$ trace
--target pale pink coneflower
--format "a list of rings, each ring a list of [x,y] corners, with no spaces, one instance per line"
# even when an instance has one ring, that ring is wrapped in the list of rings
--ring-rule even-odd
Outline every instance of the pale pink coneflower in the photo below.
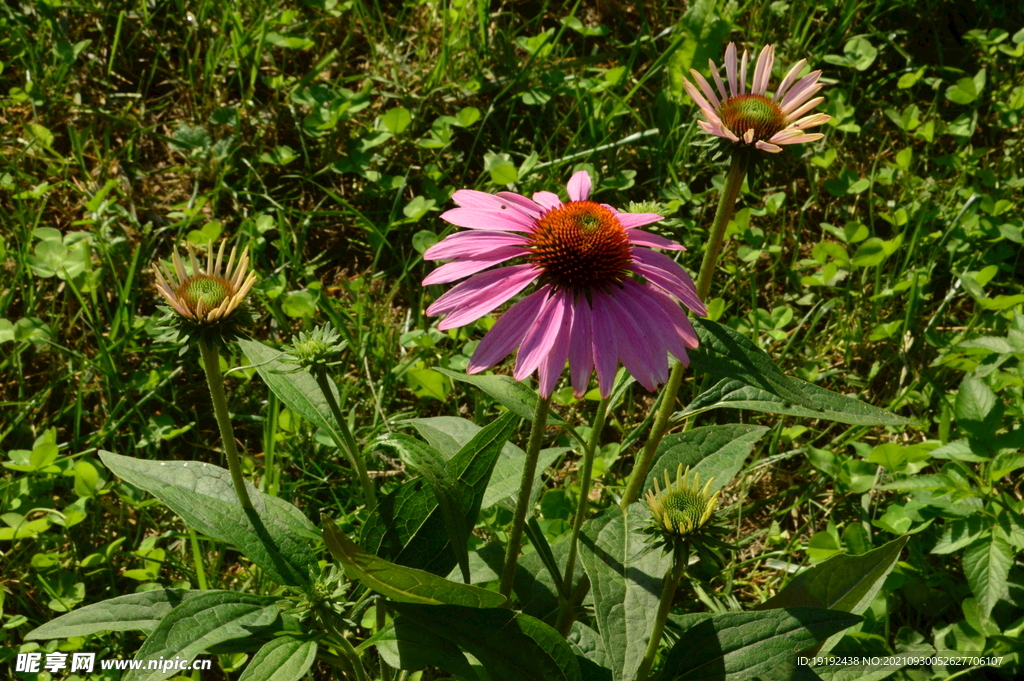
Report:
[[[757,60],[750,91],[746,91],[748,55],[744,50],[737,73],[736,45],[729,43],[725,57],[727,88],[714,62],[709,60],[711,73],[718,90],[718,95],[705,78],[695,70],[690,69],[699,89],[684,78],[684,88],[701,110],[706,120],[698,121],[698,125],[706,132],[737,144],[755,148],[764,152],[779,153],[784,145],[814,141],[823,137],[822,133],[806,133],[807,128],[819,126],[831,119],[824,112],[804,116],[825,99],[813,96],[823,87],[819,80],[822,71],[814,71],[797,79],[807,62],[803,58],[791,68],[772,97],[766,95],[774,60],[774,45],[764,46]]]
[[[444,284],[473,275],[444,294],[427,309],[427,315],[448,315],[438,324],[441,330],[461,327],[483,317],[537,281],[539,288],[507,309],[480,342],[466,370],[469,374],[491,368],[518,347],[514,378],[521,381],[537,370],[541,397],[549,397],[568,359],[574,395],[583,397],[595,368],[602,397],[609,396],[619,361],[643,386],[652,391],[668,378],[668,352],[688,365],[687,348],[697,348],[698,337],[676,299],[701,317],[708,314],[691,278],[671,257],[650,249],[685,250],[680,244],[636,228],[663,219],[655,213],[622,213],[610,206],[589,201],[592,180],[586,171],[574,173],[567,186],[569,201],[564,204],[554,192],[535,192],[531,199],[506,191],[494,195],[472,190],[458,190],[452,198],[459,207],[440,215],[447,222],[470,230],[452,234],[426,251],[425,260],[453,259],[425,277],[423,284]],[[492,266],[519,258],[525,262],[485,271]]]

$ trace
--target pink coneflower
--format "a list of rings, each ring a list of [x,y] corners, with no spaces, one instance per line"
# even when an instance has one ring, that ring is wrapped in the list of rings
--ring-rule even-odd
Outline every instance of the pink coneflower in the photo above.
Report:
[[[709,60],[711,73],[720,94],[719,98],[706,79],[692,68],[691,72],[700,90],[684,78],[684,88],[698,105],[707,121],[697,121],[705,132],[741,145],[752,146],[762,151],[776,153],[781,151],[781,145],[814,141],[823,137],[822,133],[806,133],[807,128],[823,125],[831,116],[819,113],[800,118],[823,101],[822,97],[811,98],[823,87],[818,81],[822,71],[815,71],[797,80],[798,75],[807,63],[802,58],[790,69],[773,97],[769,98],[766,94],[774,60],[774,45],[768,45],[763,48],[756,63],[750,93],[746,92],[748,54],[743,52],[738,75],[735,43],[730,43],[726,51],[726,70],[728,91],[714,62]]]
[[[649,249],[684,250],[680,244],[636,228],[663,219],[655,213],[621,213],[610,206],[589,201],[592,181],[586,171],[579,171],[568,181],[569,203],[564,203],[552,192],[536,192],[531,199],[508,191],[493,195],[471,190],[458,190],[452,198],[460,206],[441,215],[446,222],[473,230],[452,234],[425,252],[425,260],[454,259],[428,275],[423,284],[446,283],[474,275],[441,296],[427,309],[427,315],[448,315],[438,326],[442,330],[460,327],[480,319],[539,279],[539,288],[509,308],[480,342],[468,366],[467,373],[483,372],[519,347],[514,375],[520,381],[538,370],[541,396],[550,396],[568,358],[572,385],[577,398],[585,393],[595,368],[602,396],[609,396],[619,361],[649,391],[668,379],[668,352],[688,365],[687,348],[697,348],[698,338],[676,298],[701,317],[707,313],[690,276],[668,256]],[[486,268],[520,257],[522,263],[483,272]]]

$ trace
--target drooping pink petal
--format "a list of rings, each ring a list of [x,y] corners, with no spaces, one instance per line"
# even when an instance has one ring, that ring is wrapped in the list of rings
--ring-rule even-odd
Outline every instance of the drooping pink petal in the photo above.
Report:
[[[516,364],[513,375],[515,380],[521,381],[534,372],[552,349],[560,332],[562,319],[565,310],[557,293],[547,299],[530,328],[527,332],[518,351]]]
[[[795,109],[817,92],[821,87],[818,81],[822,71],[818,70],[810,73],[802,78],[795,84],[791,88],[778,104],[784,114]]]
[[[767,90],[767,86],[770,78],[774,60],[774,46],[769,44],[764,46],[758,58],[755,68],[751,93],[763,96]]]
[[[651,391],[655,390],[659,381],[658,366],[652,357],[657,353],[656,340],[651,332],[641,329],[632,313],[623,308],[622,304],[614,294],[608,293],[606,297],[606,308],[612,319],[615,333],[619,360],[641,385]],[[664,379],[667,379],[667,367]]]
[[[760,150],[771,153],[777,153],[782,151],[782,147],[761,140],[755,141],[755,147]]]
[[[648,286],[644,288],[645,295],[652,303],[661,307],[667,318],[674,335],[678,337],[685,348],[693,349],[699,346],[699,339],[689,319],[677,301],[656,286]],[[679,360],[685,359],[674,352],[673,353]]]
[[[518,246],[505,246],[490,250],[486,256],[474,258],[460,258],[439,267],[424,278],[423,284],[428,285],[448,283],[474,274],[499,263],[524,255],[524,249]]]
[[[574,314],[574,307],[572,303],[573,292],[563,290],[553,296],[554,304],[562,307],[561,321],[553,345],[538,366],[538,373],[539,393],[542,398],[549,397],[558,381],[569,355],[569,351]]]
[[[741,95],[746,93],[747,68],[748,66],[748,52],[744,50],[741,60],[739,79],[739,91]]]
[[[668,370],[667,351],[676,356],[681,351],[685,357],[685,346],[681,338],[674,331],[671,319],[650,294],[657,288],[649,284],[640,284],[632,280],[626,280],[619,301],[628,312],[633,314],[640,329],[650,337],[651,359],[657,371],[658,382],[661,383],[668,379]],[[677,304],[676,309],[682,312]]]
[[[725,58],[726,64],[727,78],[730,90],[730,96],[737,96],[740,92],[737,83],[737,67],[736,48],[735,43],[730,43],[727,48]]]
[[[728,93],[723,82],[718,68],[714,61],[709,59],[709,65],[711,73],[720,94],[721,101],[729,97]]]
[[[438,243],[427,249],[423,256],[424,260],[438,260],[462,257],[473,257],[486,255],[493,249],[504,246],[525,245],[529,243],[528,239],[520,235],[497,231],[482,231],[458,232],[450,235]]]
[[[594,359],[592,323],[592,311],[585,295],[581,295],[576,299],[573,321],[570,338],[569,354],[570,374],[575,396],[578,400],[586,393],[594,366]]]
[[[606,399],[610,394],[614,382],[618,359],[618,353],[615,324],[612,314],[608,307],[608,295],[603,292],[595,292],[592,296],[593,307],[591,320],[593,344],[593,355],[601,397]]]
[[[706,316],[707,312],[706,306],[698,297],[695,285],[689,275],[677,263],[667,256],[658,252],[645,249],[634,249],[633,254],[634,261],[631,265],[631,269],[673,295],[696,314],[700,316]]]
[[[627,232],[631,243],[635,246],[639,246],[677,251],[682,251],[687,250],[682,245],[658,235],[637,229],[634,229]]]
[[[825,134],[819,133],[808,133],[798,136],[789,138],[785,140],[778,142],[778,144],[792,144],[812,142],[823,138]]]
[[[622,226],[628,230],[644,225],[653,223],[664,219],[664,217],[655,213],[618,213],[616,216]]]
[[[466,369],[468,374],[478,373],[498,363],[520,345],[528,330],[532,327],[533,323],[552,290],[550,285],[545,285],[522,300],[514,304],[502,315],[479,343]]]
[[[784,78],[775,94],[774,99],[777,103],[785,94],[790,86],[795,80],[806,64],[806,59],[801,59],[793,66]]]
[[[570,179],[567,185],[568,194],[571,201],[585,201],[589,198],[592,188],[592,181],[587,171],[577,171]]]
[[[498,192],[496,196],[533,218],[539,217],[545,210],[535,202],[521,195],[511,192]]]
[[[712,106],[712,110],[716,111],[721,107],[721,103],[708,82],[700,73],[693,69],[689,70],[695,82],[700,89],[706,99]]]
[[[705,117],[711,124],[720,123],[720,119],[715,110],[698,90],[695,86],[690,83],[687,79],[683,78],[683,82],[684,88],[691,98],[698,106]]]
[[[797,110],[790,114],[790,119],[794,121],[790,124],[791,126],[804,129],[824,124],[831,120],[831,116],[823,113],[819,113],[801,117],[805,113],[814,108],[825,99],[822,97],[818,97],[809,101]]]
[[[562,203],[557,194],[546,191],[540,191],[533,194],[532,197],[533,201],[547,209],[552,209],[560,207]]]
[[[454,208],[441,214],[441,219],[457,226],[480,230],[504,230],[524,232],[533,232],[535,221],[518,210],[511,209],[502,211],[496,210],[487,210],[476,208]]]
[[[753,128],[749,128],[743,136],[744,141],[748,144],[750,144],[754,141],[755,131]]]
[[[533,265],[526,264],[500,268],[479,274],[457,285],[444,294],[427,309],[427,314],[431,316],[452,313],[438,326],[442,330],[462,326],[478,319],[515,295],[541,274],[541,270]]]
[[[498,196],[475,190],[462,189],[455,192],[452,197],[454,202],[460,207],[503,211],[511,209],[519,212],[519,207],[515,204],[503,199]]]
[[[698,120],[697,123],[704,131],[715,136],[727,138],[736,143],[739,139],[730,129],[723,124],[714,125],[702,120]]]

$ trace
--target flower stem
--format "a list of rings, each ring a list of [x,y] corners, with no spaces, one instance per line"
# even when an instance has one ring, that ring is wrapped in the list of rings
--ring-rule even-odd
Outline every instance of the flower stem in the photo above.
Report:
[[[665,574],[663,581],[663,590],[653,630],[642,662],[637,672],[636,681],[646,681],[652,667],[660,642],[668,615],[673,601],[677,586],[682,576],[688,561],[688,551],[676,549],[674,553],[674,564]]]
[[[746,164],[740,154],[733,156],[721,194],[696,285],[698,297],[704,301],[709,293],[711,279],[724,242],[724,234],[746,175]],[[668,428],[668,422],[673,410],[685,367],[681,362],[675,362],[664,392],[654,424],[640,457],[635,463],[620,505],[623,509],[636,500],[651,465],[658,447]]]
[[[516,511],[509,537],[505,561],[501,577],[499,592],[510,600],[526,517],[529,509],[535,471],[546,426],[547,416],[551,400],[550,396],[539,399],[533,420],[519,493],[517,500]]]
[[[578,547],[578,540],[582,525],[586,517],[592,476],[594,453],[604,426],[610,399],[602,398],[599,403],[594,420],[591,434],[584,451],[580,495],[573,524],[565,573],[564,582],[566,590],[571,592]],[[563,635],[567,634],[574,618],[570,610],[572,604],[563,602],[559,615],[557,628]]]
[[[223,386],[223,377],[220,370],[219,353],[210,347],[204,339],[200,338],[198,344],[207,378],[216,417],[232,481],[239,500],[243,508],[249,509],[254,508],[247,491],[241,469]]]
[[[360,481],[367,510],[372,512],[377,507],[375,488],[368,475],[365,463],[362,458],[361,453],[335,398],[325,371],[315,367],[311,372],[315,379],[325,399],[338,427],[342,441],[336,443],[345,453],[351,465],[356,472]]]

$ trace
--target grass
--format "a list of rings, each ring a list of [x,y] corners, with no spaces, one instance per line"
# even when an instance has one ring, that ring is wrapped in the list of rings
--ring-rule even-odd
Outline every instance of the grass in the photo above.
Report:
[[[799,151],[789,168],[767,172],[744,191],[711,296],[712,315],[758,342],[788,373],[910,417],[917,424],[901,431],[742,414],[772,427],[731,492],[745,503],[738,538],[754,536],[707,601],[756,603],[784,579],[766,560],[800,561],[813,537],[879,518],[895,496],[861,489],[867,453],[880,444],[948,440],[956,388],[965,374],[984,370],[1006,402],[1006,428],[1021,423],[1020,352],[1000,361],[961,344],[980,335],[1001,336],[1021,325],[1021,134],[1024,13],[1001,2],[767,2],[678,4],[413,2],[319,0],[305,3],[167,1],[129,4],[77,0],[0,7],[0,136],[0,450],[33,451],[32,468],[0,474],[0,508],[41,523],[39,534],[0,541],[7,642],[77,599],[91,602],[153,581],[197,583],[196,557],[173,515],[108,474],[95,456],[100,449],[152,458],[221,460],[207,445],[216,431],[197,357],[159,340],[151,264],[181,243],[228,237],[251,246],[257,271],[255,337],[276,343],[325,321],[339,328],[350,348],[336,376],[357,437],[364,444],[411,416],[450,415],[486,420],[493,405],[432,369],[463,369],[482,327],[444,333],[422,312],[442,289],[422,287],[424,249],[451,229],[437,218],[456,188],[551,190],[579,167],[594,172],[601,202],[661,201],[672,215],[662,231],[689,247],[681,262],[696,269],[725,167],[710,160],[679,78],[733,40],[752,48],[774,41],[785,65],[805,56],[828,80],[826,139]],[[262,486],[314,514],[325,508],[351,526],[360,523],[358,483],[333,446],[270,396],[241,355],[225,356],[237,435]],[[552,537],[566,531],[576,477],[571,459],[554,472],[540,510]],[[599,505],[612,503],[635,446],[605,448]],[[651,398],[637,387],[609,422],[621,441],[645,418]],[[200,542],[210,584],[230,585],[244,578],[232,556]],[[892,607],[893,626],[940,627],[953,615],[905,605]],[[936,559],[921,553],[910,560],[936,589],[962,600],[957,582],[943,583]],[[555,404],[570,421],[586,425],[594,408],[561,390]],[[368,460],[385,491],[403,475],[400,463],[372,455]],[[735,418],[719,409],[699,418],[702,425]],[[164,552],[155,564],[138,557],[158,544]],[[709,387],[688,377],[684,397]],[[62,530],[69,508],[84,515]],[[499,513],[489,523],[494,532],[508,520]],[[156,564],[152,575],[122,574]]]

